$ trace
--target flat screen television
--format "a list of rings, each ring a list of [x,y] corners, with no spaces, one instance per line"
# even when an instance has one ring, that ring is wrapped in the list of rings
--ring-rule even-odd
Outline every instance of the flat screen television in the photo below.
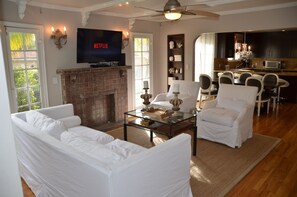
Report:
[[[91,63],[114,62],[119,62],[121,58],[122,40],[122,32],[120,31],[101,30],[91,29],[78,28],[77,33],[77,63]]]

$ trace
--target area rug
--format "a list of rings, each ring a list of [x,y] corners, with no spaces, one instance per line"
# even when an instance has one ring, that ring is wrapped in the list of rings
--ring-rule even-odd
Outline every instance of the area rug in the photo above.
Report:
[[[280,141],[280,139],[272,137],[255,134],[252,138],[243,143],[242,147],[234,149],[221,144],[216,143],[205,140],[198,139],[197,144],[197,156],[192,156],[191,163],[191,178],[190,182],[193,195],[195,197],[201,196],[206,197],[218,197],[223,196],[226,194],[272,150]],[[149,141],[149,132],[130,127],[128,129],[128,141],[135,143],[148,148],[163,142],[167,140],[166,136],[155,134],[153,143]],[[116,138],[123,139],[123,127],[106,132],[108,133]]]

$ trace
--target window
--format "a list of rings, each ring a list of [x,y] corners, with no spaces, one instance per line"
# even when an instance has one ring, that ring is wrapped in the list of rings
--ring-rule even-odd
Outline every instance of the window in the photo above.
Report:
[[[200,36],[200,38],[199,36],[195,42],[195,81],[199,81],[199,78],[200,74],[207,74],[212,77],[213,77],[214,58],[215,42],[215,34],[213,33],[205,33]]]
[[[144,93],[143,86],[143,81],[148,81],[150,92],[152,92],[151,86],[152,76],[151,78],[152,68],[152,45],[151,47],[152,39],[152,35],[142,34],[135,34],[133,37],[133,60],[134,82],[134,107],[137,108],[141,107],[144,100],[140,98],[140,95]]]
[[[9,82],[9,86],[11,90],[10,98],[10,102],[13,103],[11,111],[14,112],[18,112],[36,109],[47,106],[48,105],[46,87],[44,70],[45,70],[44,66],[43,45],[40,41],[40,37],[41,33],[39,29],[20,28],[8,26],[6,26],[6,32],[7,40],[6,44],[7,48],[7,53],[9,65],[9,69],[11,81]]]

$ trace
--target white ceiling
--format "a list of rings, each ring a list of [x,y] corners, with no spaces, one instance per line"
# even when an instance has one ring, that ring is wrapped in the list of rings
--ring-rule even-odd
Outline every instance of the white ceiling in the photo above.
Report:
[[[45,8],[69,11],[85,13],[98,14],[112,16],[116,16],[131,19],[135,19],[159,22],[166,21],[165,16],[151,17],[159,13],[152,10],[162,10],[167,1],[167,0],[92,0],[9,0],[19,3],[24,3],[27,5]],[[220,15],[224,15],[248,12],[282,8],[297,6],[297,0],[179,0],[182,6],[192,5],[186,8],[190,10],[197,10],[213,12]],[[189,16],[183,15],[182,20],[201,17],[203,17],[198,15],[194,16]],[[138,7],[143,7],[149,9],[143,9]],[[129,4],[125,5],[127,1]]]

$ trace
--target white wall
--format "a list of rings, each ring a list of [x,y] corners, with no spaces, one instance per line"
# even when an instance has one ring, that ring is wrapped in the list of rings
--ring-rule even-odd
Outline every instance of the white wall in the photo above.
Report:
[[[0,134],[0,175],[1,173],[0,180],[0,196],[6,196],[21,197],[23,196],[20,178],[18,170],[16,155],[15,145],[12,130],[10,115],[9,103],[8,96],[6,80],[4,64],[2,49],[1,38],[0,36],[0,77],[1,81],[0,86],[1,97],[0,102],[0,123],[1,127]]]

